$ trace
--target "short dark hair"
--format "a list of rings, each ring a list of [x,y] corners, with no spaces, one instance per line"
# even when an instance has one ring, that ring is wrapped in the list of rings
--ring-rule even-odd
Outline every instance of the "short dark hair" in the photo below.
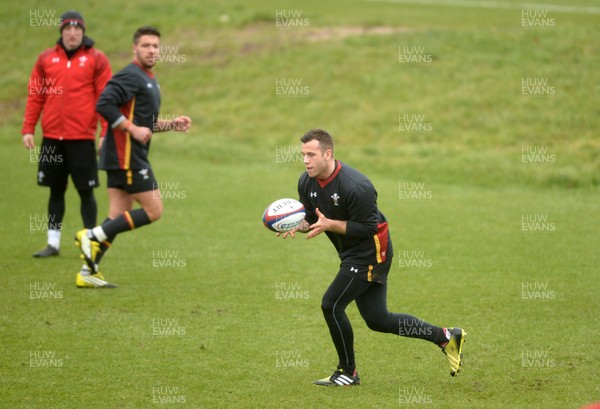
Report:
[[[312,140],[316,140],[320,143],[321,149],[323,152],[329,149],[334,150],[334,144],[333,137],[326,131],[322,129],[313,129],[304,134],[300,139],[302,143],[306,143]]]
[[[159,30],[154,27],[150,26],[143,26],[139,28],[138,28],[134,34],[133,37],[133,43],[136,44],[141,36],[146,35],[151,35],[156,36],[160,38],[161,34],[160,34]]]

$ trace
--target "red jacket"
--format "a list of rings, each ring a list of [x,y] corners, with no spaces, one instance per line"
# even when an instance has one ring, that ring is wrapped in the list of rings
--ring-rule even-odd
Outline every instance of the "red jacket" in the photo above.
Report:
[[[42,117],[42,131],[44,137],[63,140],[95,139],[99,119],[101,124],[101,136],[106,135],[107,123],[96,111],[96,102],[112,75],[109,60],[102,51],[93,48],[94,41],[84,36],[84,43],[69,59],[63,47],[59,44],[42,52],[39,56],[31,74],[22,130],[22,134],[33,133],[41,113]]]

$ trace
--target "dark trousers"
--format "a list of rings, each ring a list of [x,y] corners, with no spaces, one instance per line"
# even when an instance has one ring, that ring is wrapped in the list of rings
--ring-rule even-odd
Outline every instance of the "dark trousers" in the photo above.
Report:
[[[340,270],[323,296],[321,307],[339,358],[338,367],[350,373],[356,368],[353,344],[354,338],[351,324],[345,312],[346,307],[353,301],[355,301],[361,315],[369,328],[377,332],[390,333],[402,336],[425,339],[438,345],[447,341],[443,328],[432,325],[410,315],[389,312],[387,308],[387,282],[382,283],[370,282],[357,275],[353,276],[344,273]],[[391,264],[391,259],[387,261]]]

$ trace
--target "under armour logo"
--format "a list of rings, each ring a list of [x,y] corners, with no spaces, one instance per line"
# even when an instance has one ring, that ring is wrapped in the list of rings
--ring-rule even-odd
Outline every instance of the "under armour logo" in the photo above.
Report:
[[[358,268],[352,267],[350,267],[350,271],[356,273],[358,273]]]
[[[153,88],[153,87],[152,83],[147,83],[147,88]]]
[[[149,178],[148,173],[149,170],[147,169],[141,169],[139,172],[140,175],[142,175],[144,180],[148,179]]]
[[[317,197],[317,193],[315,192],[310,192],[310,196],[311,198],[313,197]]]

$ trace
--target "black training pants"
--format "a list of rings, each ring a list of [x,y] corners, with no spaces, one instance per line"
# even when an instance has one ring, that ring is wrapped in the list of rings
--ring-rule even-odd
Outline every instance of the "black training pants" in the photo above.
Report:
[[[353,276],[341,269],[323,296],[321,307],[339,358],[338,367],[350,373],[355,369],[355,361],[353,344],[354,338],[351,324],[345,312],[346,307],[355,300],[360,313],[369,328],[377,332],[390,333],[402,336],[425,339],[439,345],[447,340],[444,334],[443,328],[429,324],[411,315],[388,312],[387,305],[387,282],[379,283],[366,281],[363,277],[357,274]],[[386,263],[391,263],[391,258]]]

